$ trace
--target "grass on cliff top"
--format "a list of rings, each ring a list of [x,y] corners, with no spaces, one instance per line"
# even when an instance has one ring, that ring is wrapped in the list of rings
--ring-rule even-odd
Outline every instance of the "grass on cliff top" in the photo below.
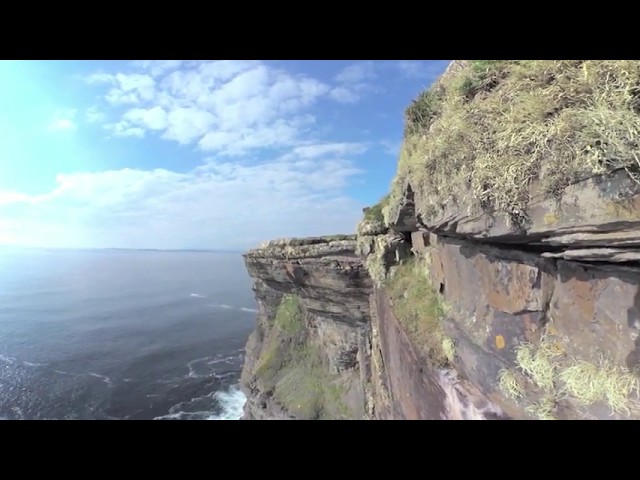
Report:
[[[543,190],[548,196],[558,197],[567,186],[589,175],[622,168],[635,178],[640,166],[640,61],[555,60],[543,61],[506,61],[476,60],[468,62],[457,74],[446,76],[429,90],[420,94],[406,110],[405,139],[385,216],[387,220],[398,206],[407,182],[411,183],[416,195],[418,211],[427,221],[448,202],[455,199],[479,208],[506,213],[514,220],[521,217],[530,199],[528,187],[532,180],[539,179]]]
[[[364,212],[364,219],[371,222],[384,222],[383,212],[382,214],[383,209],[389,200],[389,195],[387,194],[377,203],[367,208]]]
[[[393,312],[402,324],[407,334],[415,345],[431,360],[438,366],[446,366],[451,364],[455,356],[455,347],[452,340],[445,333],[442,323],[446,314],[445,307],[440,296],[431,285],[426,274],[425,266],[416,256],[411,259],[403,262],[397,267],[386,285],[393,304]]]

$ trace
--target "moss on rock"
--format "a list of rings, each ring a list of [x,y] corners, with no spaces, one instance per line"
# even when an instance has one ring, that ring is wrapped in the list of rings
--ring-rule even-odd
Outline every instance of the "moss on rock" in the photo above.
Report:
[[[263,391],[270,392],[276,401],[292,416],[299,419],[324,419],[351,418],[351,413],[343,399],[346,391],[341,382],[340,377],[329,372],[322,350],[312,339],[304,322],[304,312],[296,295],[284,295],[276,313],[273,326],[267,334],[262,351],[254,369],[254,377]]]
[[[444,366],[451,365],[455,357],[455,345],[452,339],[446,335],[443,326],[447,309],[440,294],[433,288],[427,276],[425,263],[415,257],[402,263],[397,267],[385,285],[392,301],[394,313],[403,326],[406,332],[423,354],[438,366]]]

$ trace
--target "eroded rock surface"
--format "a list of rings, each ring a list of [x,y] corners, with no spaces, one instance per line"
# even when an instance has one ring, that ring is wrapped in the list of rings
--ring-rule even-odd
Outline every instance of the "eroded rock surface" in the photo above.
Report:
[[[575,260],[593,260],[595,255],[606,253],[602,250],[593,252],[593,248],[627,248],[620,253],[627,256],[628,261],[635,261],[638,257],[631,257],[629,247],[640,247],[640,186],[622,169],[609,174],[594,176],[567,187],[559,200],[547,198],[539,190],[539,185],[535,183],[531,186],[532,199],[521,224],[516,224],[504,215],[495,215],[476,209],[469,203],[452,201],[441,211],[427,221],[426,227],[430,230],[457,237],[488,242],[498,242],[519,245],[537,245],[573,249],[566,257]],[[470,194],[461,193],[459,198],[468,199]]]

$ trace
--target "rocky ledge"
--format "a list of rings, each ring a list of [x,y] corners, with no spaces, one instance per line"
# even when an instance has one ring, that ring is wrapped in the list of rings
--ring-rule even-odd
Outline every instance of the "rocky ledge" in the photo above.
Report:
[[[376,288],[360,256],[356,255],[357,245],[356,237],[352,235],[301,239],[286,239],[267,242],[244,256],[259,306],[257,325],[247,344],[245,364],[242,376],[242,387],[247,397],[243,419],[471,419],[502,418],[502,411],[490,403],[476,388],[453,371],[431,367],[397,320],[386,292]],[[390,261],[397,257],[391,250]]]
[[[253,287],[259,307],[257,327],[248,341],[242,383],[248,399],[244,419],[266,419],[364,418],[366,414],[366,379],[368,375],[368,357],[367,348],[370,324],[369,295],[373,284],[360,258],[355,255],[356,244],[355,235],[343,235],[330,237],[274,240],[244,254],[245,264],[253,280]]]

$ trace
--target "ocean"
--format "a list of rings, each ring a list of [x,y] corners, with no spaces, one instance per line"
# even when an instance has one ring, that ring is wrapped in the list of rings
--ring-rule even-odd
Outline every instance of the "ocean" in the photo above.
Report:
[[[0,248],[0,419],[148,419],[167,420],[240,419],[245,398],[238,388],[246,341],[255,324],[256,308],[250,281],[240,254],[179,251],[25,249]]]

